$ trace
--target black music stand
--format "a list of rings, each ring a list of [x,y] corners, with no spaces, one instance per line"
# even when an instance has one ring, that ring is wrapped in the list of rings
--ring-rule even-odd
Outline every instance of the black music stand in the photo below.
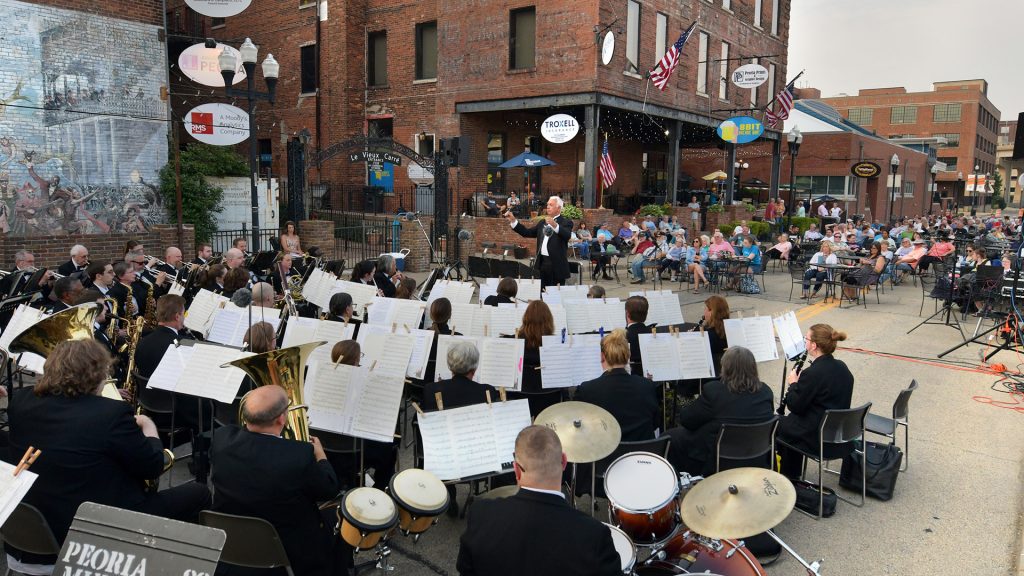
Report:
[[[986,282],[995,283],[1001,281],[1003,271],[1002,266],[979,266],[976,270],[977,277],[976,282]],[[992,327],[979,334],[975,329],[975,334],[971,339],[967,339],[963,342],[937,355],[937,358],[941,358],[954,351],[971,343],[985,344],[988,335],[1001,327],[1001,323],[995,323]],[[1000,351],[1009,349],[1009,346],[1005,341],[982,359],[986,361]],[[978,327],[980,328],[981,320],[985,317],[984,315],[979,318]]]
[[[250,271],[263,271],[273,267],[278,253],[274,251],[260,251],[253,257],[251,262],[248,267]]]
[[[35,293],[30,294],[24,294],[6,299],[0,302],[0,317],[5,330],[17,306],[24,304],[29,304]],[[5,351],[2,352],[4,362],[6,375],[4,383],[8,393],[8,399],[13,393],[13,378],[15,374],[13,367],[17,360]]]
[[[956,268],[955,263],[946,272],[941,278],[948,278],[949,284],[945,290],[942,307],[924,320],[906,332],[909,334],[918,328],[926,324],[945,326],[956,328],[960,333],[963,340],[967,340],[960,323],[957,319],[953,307],[954,302],[953,297],[955,287],[956,275]],[[939,285],[940,277],[936,275],[934,289],[938,289]]]

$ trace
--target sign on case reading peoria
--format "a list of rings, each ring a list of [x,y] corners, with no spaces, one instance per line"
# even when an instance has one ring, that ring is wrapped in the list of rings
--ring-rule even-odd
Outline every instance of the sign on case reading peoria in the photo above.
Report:
[[[881,168],[877,163],[866,161],[862,161],[852,165],[851,169],[851,173],[858,178],[876,178],[881,172]]]
[[[723,141],[735,144],[743,144],[751,142],[755,140],[763,134],[764,130],[763,124],[758,120],[754,118],[746,116],[739,116],[727,119],[720,124],[717,129],[717,134]]]
[[[767,82],[769,73],[765,67],[758,64],[747,64],[737,68],[732,73],[732,81],[737,87],[746,89],[755,88]]]
[[[201,142],[208,144],[222,146],[234,145],[245,141],[249,135],[249,118],[248,113],[237,107],[221,103],[208,103],[196,107],[187,113],[185,120],[185,126],[189,134]]]
[[[196,12],[203,15],[213,17],[229,17],[237,15],[246,9],[250,5],[252,0],[185,0],[186,4]]]
[[[555,114],[544,120],[541,125],[541,134],[544,139],[555,144],[565,143],[573,139],[579,133],[579,125],[576,119],[572,116],[565,114]]]
[[[384,162],[390,163],[394,165],[401,165],[402,161],[400,156],[389,152],[367,151],[359,151],[348,154],[350,162],[366,162],[372,164],[380,164]]]
[[[216,48],[207,48],[201,43],[190,46],[182,52],[178,59],[178,65],[182,72],[192,80],[202,85],[220,88],[225,86],[218,59],[223,49],[235,58],[236,66],[236,72],[232,80],[233,86],[246,78],[240,54],[236,48],[222,44],[217,44]]]

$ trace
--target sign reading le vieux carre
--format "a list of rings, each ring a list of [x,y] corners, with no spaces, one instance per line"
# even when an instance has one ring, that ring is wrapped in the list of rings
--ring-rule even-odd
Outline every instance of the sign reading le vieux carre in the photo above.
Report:
[[[354,152],[349,154],[349,160],[352,162],[366,162],[372,165],[380,165],[385,162],[395,165],[401,165],[401,157],[395,154],[387,152],[365,151]]]

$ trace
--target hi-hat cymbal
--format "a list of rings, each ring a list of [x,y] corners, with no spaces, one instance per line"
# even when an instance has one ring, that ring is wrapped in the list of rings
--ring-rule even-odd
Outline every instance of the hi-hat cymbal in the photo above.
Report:
[[[785,519],[793,509],[796,501],[796,492],[790,480],[776,472],[761,468],[738,468],[717,473],[694,485],[685,496],[681,506],[682,521],[692,531],[709,538],[720,539],[737,539],[749,537],[775,527]]]
[[[611,454],[617,447],[621,439],[621,429],[618,423],[610,413],[595,405],[583,402],[571,401],[553,405],[544,410],[535,418],[535,424],[545,426],[553,430],[558,436],[569,463],[586,463],[595,462]]]

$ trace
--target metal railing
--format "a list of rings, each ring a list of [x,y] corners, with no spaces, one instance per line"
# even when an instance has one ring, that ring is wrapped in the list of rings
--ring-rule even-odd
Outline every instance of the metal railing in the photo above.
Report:
[[[260,250],[272,250],[273,248],[270,242],[272,238],[276,240],[279,235],[279,231],[275,228],[260,228],[259,235],[260,242],[258,247],[252,246],[252,230],[247,228],[243,223],[242,229],[226,230],[218,230],[212,233],[210,242],[214,254],[218,255],[231,248],[234,239],[239,238],[245,239],[249,244],[248,251],[253,252]]]
[[[350,268],[357,262],[364,260],[378,258],[381,253],[398,252],[396,248],[400,226],[396,228],[395,224],[377,220],[379,221],[364,221],[357,225],[334,227],[334,237],[335,259],[346,259],[346,267]]]

